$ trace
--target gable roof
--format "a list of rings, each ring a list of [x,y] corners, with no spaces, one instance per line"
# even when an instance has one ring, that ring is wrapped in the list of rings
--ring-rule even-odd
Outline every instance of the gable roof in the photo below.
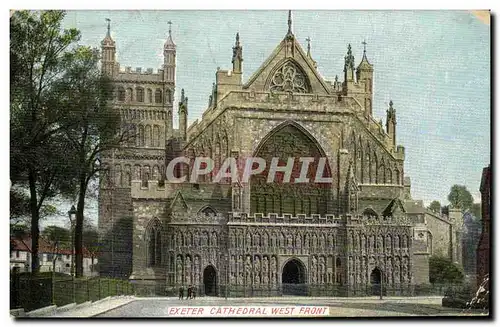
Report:
[[[396,198],[392,200],[389,204],[384,210],[382,214],[384,216],[392,216],[395,214],[401,213],[402,214],[406,213],[406,211],[402,202],[399,198]]]
[[[286,36],[277,46],[271,54],[252,75],[247,82],[243,85],[243,89],[249,89],[259,87],[264,88],[268,86],[268,81],[269,79],[275,71],[288,61],[291,61],[301,68],[309,80],[312,91],[314,93],[331,94],[331,88],[321,76],[315,67],[312,58],[309,58],[298,42],[293,34]]]

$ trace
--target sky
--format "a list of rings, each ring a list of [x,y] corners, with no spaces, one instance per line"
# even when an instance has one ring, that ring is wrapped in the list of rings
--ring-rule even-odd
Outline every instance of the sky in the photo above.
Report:
[[[490,27],[471,13],[462,11],[300,11],[293,11],[293,33],[305,49],[307,36],[311,38],[312,56],[317,61],[319,73],[328,80],[334,80],[336,74],[342,80],[343,63],[348,43],[352,45],[356,65],[361,59],[365,39],[368,59],[374,66],[374,90],[373,113],[376,119],[383,119],[385,126],[385,112],[391,99],[397,112],[397,143],[406,147],[405,176],[411,176],[413,198],[423,200],[427,205],[434,199],[446,204],[450,187],[454,184],[466,185],[477,203],[480,199],[479,188],[482,169],[490,163],[491,140],[490,135]],[[168,21],[172,21],[172,35],[177,46],[176,103],[180,97],[180,91],[183,87],[189,99],[189,124],[199,119],[206,108],[217,68],[231,69],[232,48],[238,31],[243,48],[243,78],[245,82],[270,54],[287,33],[287,10],[271,11],[149,11],[131,10],[127,11],[69,11],[64,22],[65,27],[77,27],[82,33],[80,44],[98,47],[106,32],[106,18],[111,18],[111,34],[117,45],[117,59],[121,66],[159,69],[163,61],[162,48],[168,34]],[[88,217],[97,222],[97,209],[94,200],[89,205]],[[177,126],[177,115],[174,109],[174,126]]]

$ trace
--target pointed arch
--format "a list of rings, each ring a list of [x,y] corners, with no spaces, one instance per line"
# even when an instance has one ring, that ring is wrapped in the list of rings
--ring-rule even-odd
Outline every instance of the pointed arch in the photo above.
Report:
[[[197,212],[208,216],[212,215],[215,216],[217,215],[217,211],[215,209],[208,205],[207,205],[203,207]]]
[[[158,218],[152,218],[149,222],[147,226],[145,231],[146,249],[146,267],[155,267],[161,265],[162,251],[162,224]]]
[[[152,91],[152,90],[148,88],[146,93],[147,95],[147,100],[146,98],[147,103],[151,103],[153,102]]]
[[[136,87],[136,101],[139,102],[144,102],[144,89],[141,87]]]
[[[152,146],[155,147],[160,147],[160,127],[158,125],[154,125],[153,128],[153,142]]]
[[[371,151],[369,141],[367,141],[365,156],[365,164],[363,170],[364,168],[364,183],[371,183],[371,168],[370,170],[371,164]]]
[[[302,67],[294,60],[290,58],[286,58],[277,64],[270,74],[266,82],[266,89],[268,89],[272,92],[282,92],[305,93],[311,93],[311,84],[309,78]]]
[[[377,176],[378,178],[377,183],[380,184],[385,184],[385,161],[383,157],[381,157],[381,159],[380,163],[378,167],[378,171]]]
[[[145,146],[147,147],[151,147],[152,145],[152,133],[151,124],[150,126],[149,124],[145,126]]]
[[[378,160],[376,152],[377,151],[373,151],[372,157],[371,168],[371,183],[375,183],[374,184],[378,182],[378,173],[377,168],[378,164]]]
[[[118,87],[118,101],[123,102],[126,100],[126,93],[124,88],[122,87]]]
[[[155,92],[155,102],[156,104],[160,104],[162,103],[163,95],[162,90],[160,89],[156,89]]]
[[[165,100],[166,104],[171,104],[172,102],[172,91],[169,89],[168,88],[165,92]]]
[[[358,143],[358,151],[357,162],[358,160],[357,167],[356,176],[357,180],[361,183],[363,183],[363,179],[364,161],[364,152],[363,143],[360,135]]]
[[[324,214],[331,192],[329,187],[330,183],[308,183],[307,188],[302,184],[293,182],[299,177],[301,163],[297,158],[304,157],[312,157],[316,160],[310,164],[307,176],[311,181],[315,180],[316,172],[319,168],[319,158],[327,158],[325,152],[317,140],[301,125],[293,121],[285,121],[277,126],[262,139],[254,151],[254,157],[263,158],[267,162],[265,170],[260,174],[251,176],[250,183],[251,193],[250,210],[254,213],[275,213],[279,214],[288,213],[293,215],[300,214]],[[289,183],[284,181],[282,173],[278,173],[272,184],[266,183],[272,158],[279,158],[281,166],[287,163],[288,158],[295,158]],[[331,168],[327,160],[322,177],[332,178]],[[302,207],[301,200],[310,200],[311,204],[307,202]]]

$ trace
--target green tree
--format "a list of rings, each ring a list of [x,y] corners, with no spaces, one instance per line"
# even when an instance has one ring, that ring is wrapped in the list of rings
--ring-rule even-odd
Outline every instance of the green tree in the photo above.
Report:
[[[474,217],[478,218],[480,220],[482,217],[481,208],[481,204],[479,203],[474,203],[470,209],[470,211]]]
[[[45,227],[41,234],[45,239],[54,244],[57,242],[58,243],[60,248],[70,248],[71,246],[71,237],[70,230],[69,230],[65,228],[53,225],[52,225]]]
[[[464,212],[471,208],[473,204],[473,198],[471,194],[464,185],[453,185],[450,190],[448,197],[449,202],[453,207],[461,209]]]
[[[76,277],[83,276],[83,253],[84,209],[87,192],[92,181],[106,173],[108,168],[101,165],[99,159],[103,152],[116,148],[124,141],[129,134],[126,126],[122,126],[119,112],[110,105],[109,101],[112,96],[112,85],[110,80],[102,75],[98,65],[100,60],[98,50],[81,46],[74,49],[64,62],[65,72],[57,88],[57,101],[59,105],[68,109],[65,119],[68,127],[64,131],[68,146],[67,151],[72,167],[72,194],[77,199],[75,233],[75,252],[76,256],[75,267]]]
[[[429,275],[430,283],[447,284],[452,284],[459,283],[463,282],[464,278],[464,274],[462,269],[456,264],[447,258],[443,257],[435,256],[431,256],[429,260]]]
[[[431,202],[428,208],[429,209],[432,211],[439,213],[441,210],[441,205],[439,201],[438,201],[435,200]]]
[[[61,132],[65,127],[60,118],[64,116],[66,108],[51,105],[54,99],[53,86],[58,80],[62,70],[61,63],[71,45],[79,40],[79,32],[75,29],[62,30],[61,25],[65,13],[61,11],[16,11],[10,18],[10,140],[10,179],[12,184],[29,190],[29,210],[32,241],[32,272],[39,272],[38,250],[39,222],[45,201],[57,195],[58,191],[65,188],[67,171],[65,154],[66,146]]]

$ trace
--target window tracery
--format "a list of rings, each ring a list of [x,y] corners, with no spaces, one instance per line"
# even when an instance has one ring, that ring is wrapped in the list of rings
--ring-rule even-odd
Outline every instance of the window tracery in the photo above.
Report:
[[[309,93],[309,89],[310,91],[308,80],[306,76],[300,68],[291,61],[287,62],[276,71],[271,79],[270,89],[271,91],[282,92]]]

